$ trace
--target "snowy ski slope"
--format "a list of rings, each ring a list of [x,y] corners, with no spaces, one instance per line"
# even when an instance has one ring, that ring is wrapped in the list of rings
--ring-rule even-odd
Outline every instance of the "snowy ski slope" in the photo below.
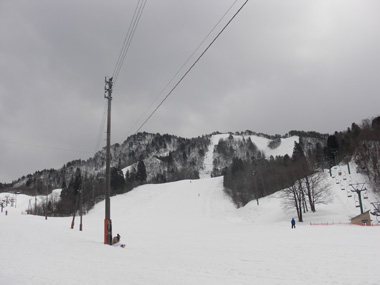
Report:
[[[236,209],[228,197],[223,193],[222,177],[197,180],[190,180],[158,185],[144,185],[128,193],[111,198],[111,216],[113,223],[113,234],[121,234],[121,241],[127,245],[125,249],[112,247],[103,244],[104,202],[97,204],[93,210],[83,218],[83,232],[78,231],[78,218],[74,230],[70,229],[71,218],[47,218],[20,214],[28,207],[30,197],[23,195],[17,196],[17,208],[7,206],[8,216],[0,212],[0,250],[2,257],[0,261],[0,284],[7,284],[378,284],[377,262],[379,249],[380,227],[367,227],[340,225],[330,226],[310,226],[310,222],[342,221],[347,222],[350,217],[360,213],[352,198],[347,198],[346,192],[326,173],[326,181],[331,185],[334,199],[329,205],[317,205],[317,213],[305,213],[304,224],[298,223],[295,230],[290,229],[290,220],[296,213],[284,211],[278,193],[260,200],[258,206],[255,200],[242,209]],[[363,179],[355,173],[350,179]]]

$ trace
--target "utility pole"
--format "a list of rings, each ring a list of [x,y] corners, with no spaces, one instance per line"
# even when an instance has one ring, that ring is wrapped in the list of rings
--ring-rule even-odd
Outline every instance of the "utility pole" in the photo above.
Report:
[[[362,201],[361,192],[366,191],[368,190],[365,187],[365,183],[358,183],[356,184],[350,184],[350,185],[352,188],[351,192],[353,192],[357,193],[359,201],[360,209],[361,210],[361,214],[363,214],[363,206]],[[359,190],[360,185],[361,187]]]
[[[80,222],[79,231],[82,231],[83,229],[83,222],[82,224],[83,216],[83,203],[84,187],[84,181],[87,181],[87,173],[85,173],[84,179],[81,180],[81,184],[80,197]]]
[[[80,196],[79,192],[77,195],[75,207],[73,214],[73,217],[71,225],[71,229],[75,228],[74,227],[76,214],[78,206],[79,194]],[[80,191],[79,189],[78,191]]]
[[[259,204],[258,193],[257,193],[258,191],[257,186],[256,171],[253,171],[252,174],[254,176],[255,184],[255,196],[257,204],[258,206]]]
[[[82,186],[80,192],[79,191],[80,197],[80,222],[79,231],[82,231],[83,227],[82,226],[82,221],[83,209],[82,211],[83,207],[83,183],[82,181]]]
[[[28,214],[31,214],[29,215],[33,214],[32,205],[31,203],[32,199],[31,197],[29,200],[28,210]],[[1,212],[3,212],[3,204],[1,204]]]
[[[112,239],[112,223],[110,215],[110,157],[110,148],[111,126],[111,107],[112,95],[113,79],[112,77],[107,80],[107,76],[105,79],[105,92],[104,96],[108,101],[108,105],[107,128],[107,136],[106,159],[106,174],[105,197],[105,209],[104,232],[104,244],[111,245]]]
[[[46,186],[46,196],[45,211],[45,220],[47,220],[48,212],[48,190],[49,186]]]

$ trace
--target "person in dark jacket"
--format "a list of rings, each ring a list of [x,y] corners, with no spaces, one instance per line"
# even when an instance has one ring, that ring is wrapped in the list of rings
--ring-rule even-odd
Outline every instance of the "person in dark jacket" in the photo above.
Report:
[[[295,225],[296,223],[294,219],[295,218],[292,218],[291,223],[291,227],[292,229],[297,227]]]

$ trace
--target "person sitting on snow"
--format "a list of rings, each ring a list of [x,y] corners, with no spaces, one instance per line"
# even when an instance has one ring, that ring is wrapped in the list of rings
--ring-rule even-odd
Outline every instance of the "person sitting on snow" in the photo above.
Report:
[[[113,238],[112,243],[112,245],[117,243],[120,242],[120,235],[118,234]]]

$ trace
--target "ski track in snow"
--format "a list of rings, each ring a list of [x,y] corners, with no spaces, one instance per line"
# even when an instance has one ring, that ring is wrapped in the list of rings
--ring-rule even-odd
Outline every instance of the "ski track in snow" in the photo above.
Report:
[[[78,231],[79,218],[75,222],[75,229],[70,229],[72,218],[46,218],[20,214],[28,208],[30,197],[23,195],[17,196],[17,208],[7,206],[0,215],[0,254],[0,284],[234,284],[378,284],[377,263],[379,248],[380,227],[367,227],[340,225],[330,226],[310,226],[309,222],[349,222],[349,218],[360,213],[353,197],[347,197],[347,192],[341,190],[342,184],[350,181],[365,182],[365,177],[356,173],[348,175],[345,165],[332,170],[333,178],[326,172],[326,181],[330,186],[334,199],[329,205],[317,205],[317,213],[305,213],[304,223],[298,223],[295,230],[290,229],[290,219],[295,215],[294,211],[287,212],[283,210],[279,193],[260,199],[258,206],[255,200],[240,209],[235,208],[230,199],[223,193],[223,181],[221,177],[196,180],[189,180],[157,185],[144,185],[128,193],[111,198],[111,216],[113,223],[113,234],[120,233],[122,243],[126,244],[126,249],[111,247],[103,244],[104,202],[99,203],[89,214],[83,217],[83,232]],[[364,209],[371,209],[370,201],[376,197],[370,193],[370,199],[364,201]],[[336,179],[344,174],[348,178],[336,184]],[[7,195],[1,192],[0,197]]]

